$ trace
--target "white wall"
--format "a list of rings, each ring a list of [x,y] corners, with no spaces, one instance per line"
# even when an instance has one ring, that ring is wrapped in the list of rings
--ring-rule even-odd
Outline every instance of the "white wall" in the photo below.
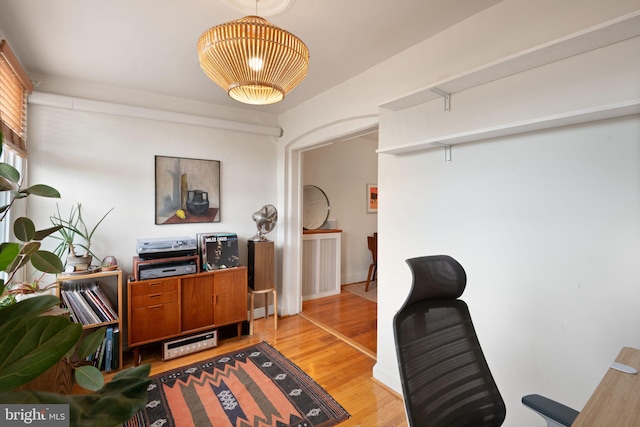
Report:
[[[387,308],[379,310],[379,353],[375,373],[395,386],[395,350],[380,343],[392,340],[391,318],[409,290],[411,276],[403,260],[415,256],[444,253],[455,257],[467,269],[469,284],[463,298],[468,302],[486,355],[507,404],[507,426],[545,425],[519,403],[522,395],[537,391],[580,410],[622,346],[640,346],[640,319],[636,305],[640,271],[635,265],[640,252],[640,197],[638,175],[640,171],[640,120],[637,116],[564,127],[452,146],[452,164],[444,163],[444,149],[400,155],[382,155],[379,160],[380,210],[379,293]],[[463,91],[453,96],[451,113],[445,113],[439,100],[397,112],[382,111],[380,126],[380,147],[392,147],[406,143],[495,127],[638,98],[640,94],[639,58],[634,54],[640,46],[640,39],[635,38]],[[394,281],[393,290],[384,283]]]
[[[391,320],[407,294],[411,279],[405,258],[432,253],[447,253],[459,259],[469,274],[469,287],[464,296],[470,306],[485,351],[507,404],[507,426],[541,426],[545,423],[519,403],[523,393],[541,392],[580,409],[622,345],[640,346],[636,302],[640,275],[635,262],[639,254],[638,143],[640,136],[637,116],[525,134],[452,147],[453,164],[445,164],[443,149],[399,155],[380,155],[378,181],[381,193],[379,209],[378,354],[373,377],[400,391]],[[578,109],[605,109],[612,104],[630,102],[638,107],[637,39],[553,63],[454,94],[451,113],[444,113],[441,99],[398,112],[374,107],[505,58],[517,58],[531,49],[558,39],[571,39],[577,33],[640,8],[640,1],[596,2],[507,0],[383,63],[280,117],[284,129],[279,160],[284,174],[280,183],[280,195],[292,222],[299,220],[296,152],[331,138],[331,130],[340,135],[350,124],[355,129],[375,111],[380,113],[380,148],[386,149],[423,140],[533,119],[544,130],[545,115],[572,116]],[[295,288],[295,264],[295,240],[285,237],[284,260],[288,275],[282,279],[285,290]]]
[[[241,263],[246,264],[246,241],[257,232],[251,215],[264,204],[276,202],[276,148],[271,138],[259,135],[165,122],[62,109],[38,105],[29,105],[29,183],[47,183],[61,191],[62,197],[58,202],[63,213],[68,212],[71,205],[78,202],[83,203],[83,211],[91,224],[112,207],[116,207],[95,233],[95,250],[99,256],[115,255],[126,272],[131,272],[132,257],[136,255],[136,238],[156,237],[194,236],[200,232],[228,231],[239,234]],[[154,192],[155,155],[217,160],[221,161],[221,222],[171,225],[155,225]],[[29,206],[31,216],[42,229],[50,225],[49,216],[55,211],[56,199],[31,198]]]
[[[342,229],[341,242],[341,284],[353,283],[366,280],[368,268],[372,261],[371,254],[368,249],[366,237],[377,231],[377,214],[366,212],[366,183],[377,184],[377,140],[362,138],[354,138],[344,141],[340,141],[303,153],[304,185],[314,185],[322,189],[329,199],[330,209],[329,219],[336,219],[338,229]]]
[[[441,149],[404,156],[380,156],[380,182],[385,196],[381,201],[380,236],[383,243],[380,247],[382,302],[399,308],[410,288],[411,276],[404,259],[424,255],[449,254],[459,261],[467,271],[468,285],[463,297],[469,306],[485,354],[507,405],[507,426],[536,425],[534,415],[519,404],[522,395],[534,392],[546,394],[580,410],[622,346],[640,347],[639,279],[640,236],[640,117],[635,116],[453,147],[452,163],[446,164]],[[390,325],[394,310],[380,311],[379,324]],[[379,345],[379,359],[386,348]],[[383,335],[389,328],[385,326],[380,331]]]

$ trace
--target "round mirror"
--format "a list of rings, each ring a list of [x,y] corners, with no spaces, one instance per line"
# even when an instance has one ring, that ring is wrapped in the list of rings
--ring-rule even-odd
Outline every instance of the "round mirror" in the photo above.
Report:
[[[326,221],[329,215],[330,208],[328,199],[325,193],[318,187],[311,185],[305,185],[303,189],[303,227],[306,229],[311,230],[320,228]]]

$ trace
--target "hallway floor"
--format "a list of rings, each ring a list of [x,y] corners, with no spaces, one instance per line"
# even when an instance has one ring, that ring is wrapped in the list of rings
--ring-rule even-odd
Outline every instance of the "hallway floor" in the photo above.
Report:
[[[377,346],[377,304],[373,302],[343,290],[340,294],[303,302],[303,310],[300,315],[330,333],[374,359],[376,358]]]

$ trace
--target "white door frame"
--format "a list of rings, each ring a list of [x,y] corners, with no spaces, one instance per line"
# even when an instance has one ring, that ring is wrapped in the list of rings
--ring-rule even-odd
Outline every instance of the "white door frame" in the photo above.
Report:
[[[302,153],[333,141],[338,141],[369,132],[378,127],[380,117],[376,114],[371,114],[338,121],[319,127],[296,138],[283,147],[284,172],[282,193],[284,210],[284,227],[280,228],[280,239],[282,250],[282,286],[280,302],[281,315],[293,315],[302,311],[302,293],[301,289],[302,275],[302,232],[303,228],[302,209]]]

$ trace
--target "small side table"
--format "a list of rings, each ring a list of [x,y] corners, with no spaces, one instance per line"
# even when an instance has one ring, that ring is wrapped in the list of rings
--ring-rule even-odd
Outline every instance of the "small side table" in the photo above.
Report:
[[[277,330],[278,315],[277,306],[277,292],[275,288],[260,290],[255,290],[249,289],[250,295],[250,326],[249,335],[253,335],[254,327],[254,312],[255,294],[263,294],[265,297],[265,319],[267,319],[269,315],[268,311],[269,303],[269,294],[272,293],[273,297],[274,315],[273,313],[274,321],[274,329]]]

